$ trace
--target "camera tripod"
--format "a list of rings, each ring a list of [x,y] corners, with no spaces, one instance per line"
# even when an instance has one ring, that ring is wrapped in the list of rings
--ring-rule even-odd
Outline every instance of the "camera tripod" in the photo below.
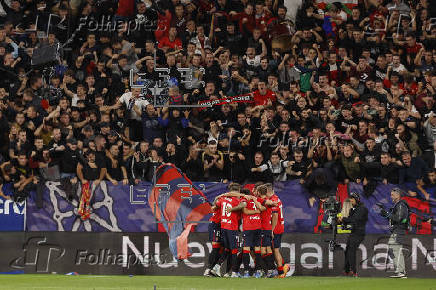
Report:
[[[332,216],[332,223],[331,223],[333,231],[332,238],[333,239],[327,240],[325,241],[328,242],[329,246],[329,250],[333,252],[339,250],[343,250],[343,248],[338,244],[336,240],[337,234],[337,223],[336,216]]]

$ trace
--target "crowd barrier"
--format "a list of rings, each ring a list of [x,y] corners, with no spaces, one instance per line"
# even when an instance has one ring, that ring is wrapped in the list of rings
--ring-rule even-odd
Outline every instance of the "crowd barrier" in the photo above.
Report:
[[[103,182],[95,190],[92,202],[93,210],[89,219],[83,222],[77,214],[78,199],[68,200],[65,193],[58,182],[47,182],[45,186],[43,208],[37,208],[33,198],[28,198],[26,203],[17,204],[9,200],[0,200],[0,231],[30,231],[117,232],[161,232],[165,230],[152,213],[152,205],[148,205],[148,194],[152,187],[151,183],[144,183],[134,186],[113,185],[109,182]],[[316,233],[320,232],[319,224],[322,219],[322,210],[318,200],[311,208],[308,201],[309,193],[296,181],[276,182],[273,186],[283,205],[285,224],[285,233]],[[349,192],[353,191],[361,194],[363,202],[369,210],[369,220],[367,226],[367,234],[389,234],[388,222],[379,215],[379,209],[375,203],[383,203],[388,209],[391,205],[390,192],[395,185],[389,184],[379,184],[373,194],[368,198],[364,195],[362,185],[351,183],[344,189]],[[430,234],[436,229],[429,223],[425,222],[428,218],[432,218],[436,210],[434,202],[423,201],[416,198],[408,198],[408,202],[413,212],[411,233],[424,234]],[[227,185],[222,183],[204,183],[194,182],[194,186],[202,191],[209,201],[213,201],[216,196],[227,191]],[[207,232],[207,215],[195,228],[195,232]]]
[[[189,248],[192,254],[188,259],[176,262],[168,248],[168,239],[166,233],[118,233],[56,232],[9,232],[0,234],[0,248],[5,249],[0,257],[0,272],[47,273],[64,274],[70,272],[76,272],[80,274],[93,274],[116,275],[120,274],[139,275],[202,275],[208,255],[212,251],[212,246],[207,240],[207,233],[193,233],[190,237]],[[343,251],[329,252],[327,240],[331,236],[327,234],[284,234],[282,241],[282,252],[285,262],[290,263],[291,269],[288,275],[336,276],[341,274],[343,266],[344,255]],[[436,240],[433,236],[413,235],[408,235],[406,239],[405,255],[406,267],[409,277],[434,277],[436,268]],[[388,235],[368,235],[358,251],[359,271],[359,276],[384,277],[392,275],[393,267],[392,259],[388,257],[387,249]],[[339,235],[338,239],[343,246],[347,236]]]

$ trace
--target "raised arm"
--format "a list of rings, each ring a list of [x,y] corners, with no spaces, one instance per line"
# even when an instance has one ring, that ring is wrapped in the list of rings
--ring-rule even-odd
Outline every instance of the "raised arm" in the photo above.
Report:
[[[262,39],[260,39],[259,42],[261,43],[262,47],[262,52],[260,56],[261,58],[267,55],[267,47],[264,40]]]

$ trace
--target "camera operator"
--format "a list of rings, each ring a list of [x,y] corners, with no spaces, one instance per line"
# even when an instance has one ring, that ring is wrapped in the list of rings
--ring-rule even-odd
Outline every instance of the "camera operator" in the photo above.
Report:
[[[355,193],[351,193],[350,196],[351,203],[353,207],[350,212],[349,217],[338,217],[338,221],[344,225],[351,225],[351,233],[348,238],[346,246],[345,255],[344,274],[347,276],[357,277],[356,266],[356,259],[357,249],[364,239],[365,235],[365,230],[368,219],[368,210],[363,203],[361,203],[359,194]]]
[[[394,278],[407,278],[405,268],[403,249],[404,237],[408,228],[409,222],[409,208],[406,202],[401,199],[401,190],[398,188],[394,188],[391,192],[391,198],[394,204],[393,208],[390,209],[389,212],[385,210],[383,206],[379,204],[377,205],[382,208],[380,214],[385,218],[389,219],[391,235],[388,243],[389,247],[392,251],[394,257],[393,259],[395,274],[389,277]]]

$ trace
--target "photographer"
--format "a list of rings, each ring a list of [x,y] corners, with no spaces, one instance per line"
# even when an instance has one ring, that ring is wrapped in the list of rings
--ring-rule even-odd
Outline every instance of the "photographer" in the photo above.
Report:
[[[382,205],[378,204],[381,208],[380,214],[385,218],[389,219],[391,235],[388,244],[393,254],[393,259],[395,274],[389,277],[394,278],[407,278],[405,268],[403,249],[404,237],[408,228],[409,224],[409,208],[406,202],[401,199],[401,190],[398,188],[394,188],[391,192],[391,198],[394,204],[393,208],[391,208],[388,213]]]
[[[344,226],[351,225],[351,233],[347,241],[345,253],[345,258],[344,273],[346,276],[357,277],[356,266],[356,259],[357,249],[364,239],[365,235],[365,230],[368,219],[368,210],[363,203],[361,203],[359,194],[355,193],[351,193],[350,197],[353,208],[352,208],[348,217],[342,217],[342,216],[338,218],[339,223],[342,223]]]

